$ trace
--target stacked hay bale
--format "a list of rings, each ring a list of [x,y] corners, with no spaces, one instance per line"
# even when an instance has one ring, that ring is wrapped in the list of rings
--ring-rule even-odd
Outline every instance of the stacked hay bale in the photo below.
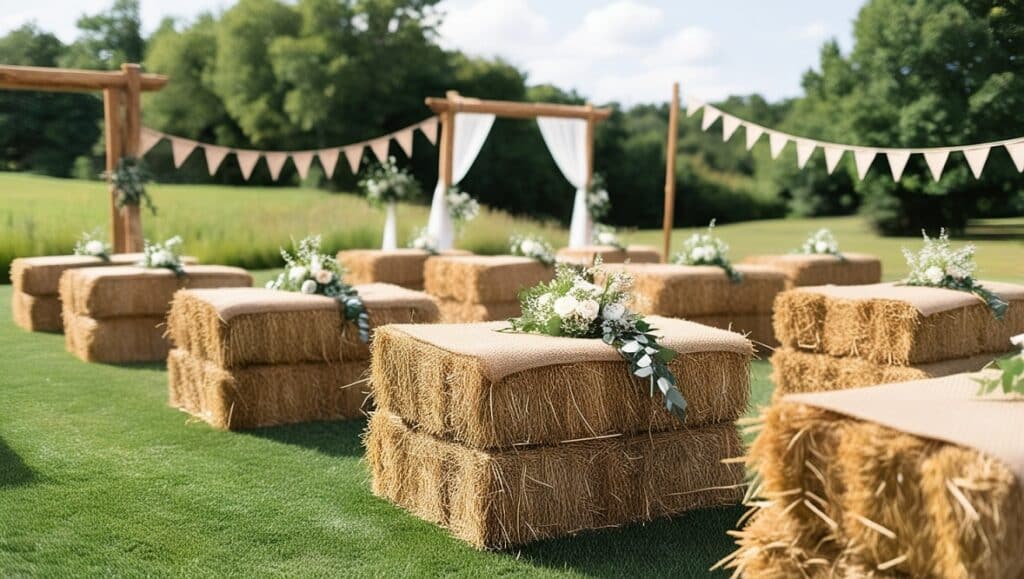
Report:
[[[722,461],[743,453],[734,421],[743,414],[749,399],[749,363],[753,347],[742,336],[688,322],[657,317],[649,319],[663,337],[661,344],[681,352],[670,366],[688,403],[685,427],[649,390],[649,385],[633,378],[620,355],[602,341],[504,333],[505,323],[384,327],[376,332],[370,380],[378,410],[371,418],[366,443],[374,493],[440,526],[477,548],[504,548],[550,537],[674,515],[691,509],[734,504],[742,494],[743,467]]]
[[[1011,303],[1005,317],[1001,322],[978,297],[965,292],[944,289],[883,284],[860,286],[825,286],[794,289],[779,295],[775,304],[775,332],[782,345],[771,357],[777,397],[786,393],[846,389],[891,382],[913,380],[979,370],[1009,348],[1009,338],[1024,331],[1024,286],[984,281],[984,286]]]
[[[421,291],[424,286],[424,267],[426,262],[432,255],[429,251],[414,249],[377,250],[360,249],[340,251],[337,255],[337,260],[347,271],[345,278],[352,284],[386,283]],[[469,251],[457,250],[446,250],[439,255],[471,255]]]
[[[698,323],[747,334],[757,344],[770,347],[776,344],[772,329],[772,305],[776,296],[785,288],[785,274],[768,266],[740,265],[734,268],[744,276],[740,283],[733,283],[720,267],[665,264],[628,264],[620,267],[634,276],[635,310],[643,313],[687,319]]]
[[[787,275],[786,290],[798,287],[828,285],[867,285],[881,282],[882,268],[880,259],[871,255],[855,253],[843,253],[841,258],[833,255],[821,254],[796,254],[748,256],[741,263],[770,266],[782,271]]]
[[[978,385],[971,375],[961,374],[944,378],[834,392],[788,396],[765,411],[761,432],[750,450],[749,463],[759,473],[759,487],[751,503],[758,507],[744,530],[736,534],[739,549],[722,563],[749,577],[909,576],[913,577],[1024,577],[1024,512],[1024,464],[1020,452],[1020,408],[1014,401],[976,400]]]
[[[195,265],[184,267],[185,275],[180,277],[170,270],[135,267],[99,267],[69,270],[62,275],[60,284],[64,329],[67,349],[82,360],[90,362],[121,363],[165,360],[170,346],[164,335],[164,321],[174,293],[181,288],[248,287],[253,283],[249,272],[236,267]]]
[[[200,418],[219,429],[243,429],[309,421],[347,419],[361,416],[369,393],[364,380],[369,364],[369,345],[360,342],[355,325],[345,322],[339,302],[330,297],[256,288],[181,290],[174,297],[168,320],[169,333],[175,345],[168,358],[170,405]],[[438,320],[437,306],[428,295],[389,284],[356,285],[368,312],[372,327],[392,323],[432,323]]]
[[[598,257],[604,263],[610,264],[619,263],[660,263],[660,254],[656,248],[648,246],[632,245],[624,249],[612,246],[602,245],[593,245],[573,248],[568,247],[559,249],[556,254],[558,261],[568,263],[588,266],[593,264]]]
[[[518,297],[519,290],[553,279],[554,269],[530,258],[513,256],[438,256],[427,261],[425,268],[425,291],[438,299],[442,321],[449,323],[489,321],[501,320],[521,315]]]

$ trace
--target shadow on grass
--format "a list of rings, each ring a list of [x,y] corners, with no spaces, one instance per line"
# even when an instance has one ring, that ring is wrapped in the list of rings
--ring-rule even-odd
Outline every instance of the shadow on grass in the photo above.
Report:
[[[11,448],[6,443],[1,437],[0,440],[0,488],[19,486],[33,483],[37,478],[35,474]]]
[[[314,450],[330,456],[345,457],[362,456],[364,452],[361,436],[366,427],[366,419],[357,419],[353,420],[305,423],[247,430],[245,434],[286,444],[298,446]]]
[[[588,576],[601,577],[641,576],[652,577],[668,572],[677,577],[680,569],[688,569],[686,576],[708,576],[710,567],[735,549],[733,541],[726,533],[733,528],[744,512],[743,506],[694,511],[672,519],[661,519],[642,526],[632,526],[603,531],[583,533],[576,536],[540,542],[509,553],[512,557],[519,555],[536,565],[556,570],[571,569]]]

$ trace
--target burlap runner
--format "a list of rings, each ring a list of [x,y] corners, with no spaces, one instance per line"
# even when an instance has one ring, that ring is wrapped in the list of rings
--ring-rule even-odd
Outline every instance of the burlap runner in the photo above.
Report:
[[[477,255],[443,255],[442,258],[479,266],[488,267],[495,267],[537,263],[534,259],[520,256],[502,255],[483,256]]]
[[[824,263],[841,263],[840,258],[827,254],[781,254],[779,255],[758,255],[745,257],[742,264],[758,264],[769,265],[773,263],[800,264],[819,262]],[[853,253],[844,253],[842,255],[846,262],[852,262],[857,263],[878,261],[877,257],[869,254]]]
[[[924,316],[928,316],[981,303],[980,298],[968,292],[931,287],[899,285],[895,283],[881,283],[877,284],[854,286],[818,286],[798,288],[793,290],[814,293],[837,299],[864,300],[880,299],[906,302],[914,307]],[[1006,301],[1024,300],[1024,286],[999,282],[981,281],[980,284]]]
[[[217,311],[220,318],[226,322],[239,315],[263,313],[326,310],[335,310],[340,307],[336,299],[320,295],[309,295],[296,292],[280,291],[263,288],[221,288],[188,290],[196,297],[208,303]],[[428,295],[389,284],[374,283],[354,286],[368,310],[385,309],[399,307],[430,307],[432,300]]]
[[[599,339],[581,339],[531,334],[499,332],[510,326],[506,321],[470,324],[416,325],[397,325],[397,329],[416,339],[455,354],[474,357],[480,361],[482,373],[492,381],[497,381],[509,375],[530,369],[562,364],[603,361],[623,361],[622,357],[616,350]],[[648,320],[657,330],[654,334],[662,337],[660,343],[681,353],[724,351],[752,355],[752,345],[748,340],[737,334],[678,319],[649,316]]]
[[[643,263],[639,264],[611,265],[606,269],[623,270],[636,276],[643,275],[655,276],[667,279],[692,279],[696,278],[725,279],[726,275],[721,267],[703,265],[699,266],[670,264]],[[733,265],[735,270],[741,272],[744,276],[774,278],[785,278],[785,273],[766,265],[746,264]]]
[[[167,268],[151,268],[136,266],[111,266],[107,267],[91,267],[78,270],[78,275],[84,279],[114,278],[121,279],[147,279],[167,277],[176,277],[175,273]],[[247,273],[244,269],[232,266],[212,265],[187,265],[183,266],[187,275],[213,275]]]
[[[997,396],[981,398],[976,397],[980,385],[972,379],[982,374],[958,374],[941,378],[830,392],[786,395],[782,401],[811,405],[859,419],[873,422],[910,434],[972,448],[1002,460],[1014,471],[1019,480],[1024,481],[1024,405],[1024,399],[1008,399]]]

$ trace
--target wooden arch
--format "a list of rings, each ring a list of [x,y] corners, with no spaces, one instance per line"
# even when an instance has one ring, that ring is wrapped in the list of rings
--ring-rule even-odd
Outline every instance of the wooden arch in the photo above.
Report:
[[[123,64],[120,71],[103,71],[0,65],[0,89],[31,90],[55,92],[102,92],[104,97],[106,160],[105,166],[108,172],[113,171],[122,156],[138,156],[140,146],[141,126],[141,92],[159,91],[169,81],[167,76],[141,73],[139,64]],[[116,206],[116,192],[110,189],[111,238],[115,252],[134,252],[142,250],[143,242],[140,211],[138,206],[128,206],[120,210]]]

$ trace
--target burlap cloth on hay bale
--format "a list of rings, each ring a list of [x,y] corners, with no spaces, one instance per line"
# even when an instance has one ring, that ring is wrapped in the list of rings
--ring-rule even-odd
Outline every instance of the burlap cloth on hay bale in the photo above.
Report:
[[[14,289],[11,295],[12,316],[16,325],[28,331],[55,332],[61,332],[63,328],[61,313],[61,303],[58,297],[53,295],[37,296],[25,293]]]
[[[634,245],[629,246],[624,250],[612,246],[598,245],[591,245],[572,248],[568,247],[559,249],[556,253],[557,261],[590,266],[594,262],[596,257],[601,257],[603,263],[611,264],[616,263],[660,263],[660,254],[658,250],[650,246]]]
[[[409,249],[382,250],[377,249],[343,250],[337,254],[337,261],[347,269],[346,280],[350,284],[388,283],[418,290],[423,289],[424,279],[424,266],[431,254],[425,250]],[[439,255],[473,255],[469,251],[459,250],[445,250]]]
[[[623,270],[634,276],[634,308],[642,313],[690,319],[696,317],[770,313],[775,296],[785,288],[785,276],[782,272],[766,266],[740,265],[735,268],[744,274],[743,282],[733,284],[721,268],[714,266],[692,266],[668,264],[628,264],[608,266],[607,270]]]
[[[514,256],[440,256],[427,260],[424,271],[424,286],[427,293],[443,299],[474,303],[509,303],[517,300],[519,291],[550,280],[554,277],[554,270],[533,259]]]
[[[758,314],[719,315],[711,316],[697,316],[686,318],[690,321],[742,334],[752,341],[759,350],[774,348],[778,343],[774,336],[771,313]]]
[[[376,406],[398,415],[425,432],[478,448],[502,448],[525,444],[549,444],[604,435],[681,429],[679,419],[665,411],[660,392],[651,397],[649,383],[632,376],[620,354],[602,341],[498,332],[509,324],[497,323],[419,326],[388,326],[377,330],[371,369],[371,383]],[[752,354],[751,344],[739,335],[680,320],[650,317],[663,344],[681,353],[670,365],[688,402],[687,425],[698,426],[737,419],[746,409],[749,397],[749,360]]]
[[[969,357],[909,366],[884,365],[853,357],[838,357],[786,348],[779,348],[771,355],[772,380],[775,385],[772,399],[776,400],[785,394],[807,392],[821,392],[940,377],[967,372],[977,372],[993,362],[1000,354],[982,354]]]
[[[986,287],[1010,303],[1005,319],[1000,322],[979,298],[966,292],[936,288],[903,286],[889,283],[860,286],[823,286],[794,289],[779,295],[775,304],[774,321],[775,335],[785,347],[837,356],[859,357],[878,364],[913,365],[974,356],[983,353],[997,353],[1007,350],[1010,337],[1024,332],[1024,286],[995,282],[980,282]]]
[[[975,398],[978,386],[967,373],[943,378],[824,393],[789,395],[766,411],[762,430],[750,451],[750,463],[761,476],[760,504],[775,525],[752,523],[739,537],[736,564],[756,569],[775,565],[817,572],[844,565],[909,576],[960,577],[1020,577],[1024,572],[1024,488],[1021,483],[1024,472],[1024,401]],[[797,556],[781,562],[775,550]]]
[[[495,303],[474,303],[438,298],[437,301],[440,312],[440,321],[444,323],[468,323],[505,320],[522,315],[521,306],[519,301]]]
[[[367,368],[367,361],[261,365],[230,369],[225,369],[210,361],[199,358],[184,350],[176,348],[170,351],[167,362],[169,377],[169,404],[204,420],[216,428],[237,430],[319,420],[335,420],[355,418],[363,415],[369,393],[363,381]]]
[[[338,362],[369,359],[369,347],[359,341],[355,325],[345,322],[339,302],[329,297],[257,288],[182,291],[175,294],[168,320],[169,334],[176,345],[223,368],[234,368],[258,364],[291,364],[305,362]],[[432,323],[438,320],[438,308],[429,295],[388,284],[367,284],[355,286],[364,302],[373,328],[390,323]]]
[[[547,538],[674,515],[689,510],[736,503],[741,496],[742,465],[720,462],[742,453],[742,444],[733,424],[719,424],[697,429],[590,440],[568,444],[499,451],[476,450],[417,431],[392,414],[381,410],[372,415],[366,439],[367,459],[372,472],[372,491],[420,517],[448,528],[453,535],[478,548],[504,548]]]
[[[830,255],[787,254],[783,255],[758,255],[745,257],[741,263],[771,266],[784,272],[787,277],[786,289],[803,286],[838,285],[860,285],[880,283],[882,274],[882,267],[880,259],[872,255],[856,253],[843,253],[843,259]]]

